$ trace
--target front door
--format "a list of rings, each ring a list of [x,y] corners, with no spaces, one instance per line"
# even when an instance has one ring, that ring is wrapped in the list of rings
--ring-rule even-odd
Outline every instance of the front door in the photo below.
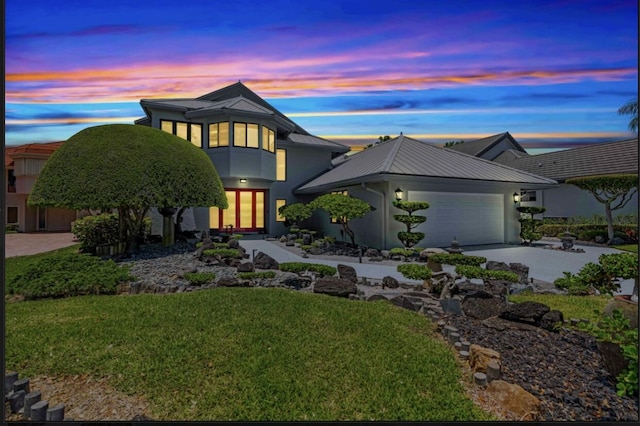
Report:
[[[263,231],[265,227],[265,208],[266,190],[254,189],[225,189],[229,207],[222,210],[216,207],[210,207],[210,228],[222,231],[254,232]]]

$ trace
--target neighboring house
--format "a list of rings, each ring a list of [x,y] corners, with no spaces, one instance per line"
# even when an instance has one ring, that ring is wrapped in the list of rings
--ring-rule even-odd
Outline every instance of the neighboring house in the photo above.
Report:
[[[513,193],[525,188],[545,189],[555,186],[555,181],[463,153],[442,148],[401,135],[393,139],[373,146],[356,154],[336,159],[334,168],[297,188],[296,194],[316,194],[339,191],[367,201],[375,209],[363,218],[354,220],[351,226],[355,232],[357,242],[368,246],[389,248],[402,246],[396,234],[405,229],[404,225],[394,220],[393,215],[406,213],[392,206],[396,189],[402,189],[404,200],[415,201],[428,201],[430,208],[415,213],[427,217],[427,221],[414,229],[427,234],[419,246],[447,247],[455,237],[461,245],[474,245],[504,243],[520,243],[518,215],[513,200]],[[331,225],[326,213],[319,223],[325,234],[339,236],[341,225]]]
[[[76,219],[76,212],[72,210],[50,207],[31,207],[27,206],[27,200],[36,179],[48,158],[63,142],[54,142],[39,144],[29,144],[5,148],[5,173],[7,185],[5,189],[5,225],[15,226],[20,232],[49,231],[71,231],[71,222]]]
[[[460,143],[447,147],[448,149],[460,152],[484,159],[493,161],[505,152],[509,152],[512,156],[524,156],[528,155],[524,149],[513,137],[509,132],[506,132],[480,139]]]
[[[569,178],[596,175],[638,173],[638,137],[616,142],[600,143],[583,147],[530,156],[514,156],[512,152],[506,151],[495,159],[495,162],[559,181],[557,188],[541,190],[528,189],[523,195],[523,205],[542,205],[546,207],[545,217],[559,217],[566,218],[574,216],[590,217],[596,214],[604,216],[604,206],[598,202],[592,194],[564,182]],[[614,215],[638,213],[638,199],[636,193],[623,209],[614,211]]]
[[[349,147],[311,135],[245,86],[239,82],[194,99],[143,99],[140,103],[147,116],[136,121],[136,124],[154,127],[177,135],[189,141],[206,152],[215,166],[224,186],[229,204],[229,209],[221,210],[215,207],[188,209],[182,229],[187,230],[192,226],[197,230],[209,229],[213,231],[282,234],[287,232],[284,221],[278,214],[277,209],[284,204],[309,200],[304,197],[294,196],[292,192],[296,186],[316,176],[330,167],[332,159],[349,151]],[[154,233],[159,233],[159,221],[154,221]]]

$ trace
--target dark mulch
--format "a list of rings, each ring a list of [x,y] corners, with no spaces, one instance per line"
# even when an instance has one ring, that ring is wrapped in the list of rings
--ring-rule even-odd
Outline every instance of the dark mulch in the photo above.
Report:
[[[461,336],[469,342],[498,351],[502,358],[502,379],[508,382],[517,384],[541,400],[541,420],[548,421],[568,420],[573,421],[638,421],[638,402],[636,398],[621,397],[616,394],[615,378],[608,374],[593,337],[582,332],[566,329],[556,333],[539,329],[535,331],[509,330],[498,331],[485,325],[480,321],[466,317],[453,316],[447,318],[447,322],[460,330]]]

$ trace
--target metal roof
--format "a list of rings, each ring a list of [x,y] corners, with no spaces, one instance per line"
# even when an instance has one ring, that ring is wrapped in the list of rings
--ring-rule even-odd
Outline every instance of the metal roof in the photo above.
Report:
[[[336,151],[343,152],[347,152],[350,148],[344,145],[318,137],[310,135],[306,135],[295,133],[290,133],[288,136],[288,140],[293,141],[291,142],[307,145],[319,146],[324,147],[331,148]]]
[[[504,151],[491,161],[505,164],[509,161],[530,155],[527,153],[512,149],[509,149]]]
[[[479,139],[468,141],[448,147],[446,148],[478,157],[495,145],[505,139],[509,140],[514,147],[522,152],[526,152],[508,132],[502,133]]]
[[[459,152],[439,147],[401,135],[393,139],[376,145],[353,155],[347,160],[318,177],[298,188],[298,192],[312,192],[321,190],[331,186],[366,181],[376,175],[389,174],[399,175],[466,179],[473,180],[545,185],[553,185],[557,183],[553,180],[549,179]]]
[[[495,161],[511,167],[557,180],[561,182],[572,177],[625,173],[638,173],[638,137],[621,141],[595,144],[587,146],[548,153],[529,156],[509,160],[505,157],[499,156]]]

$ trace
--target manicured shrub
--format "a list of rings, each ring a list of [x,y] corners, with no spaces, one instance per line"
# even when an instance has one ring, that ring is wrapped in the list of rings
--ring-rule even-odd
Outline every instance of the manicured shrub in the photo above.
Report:
[[[85,216],[73,222],[72,227],[72,232],[76,238],[80,241],[82,252],[94,252],[96,247],[103,246],[113,245],[118,243],[118,234],[119,230],[118,215],[111,213]]]
[[[274,271],[263,271],[259,272],[242,272],[237,274],[238,278],[246,280],[257,279],[270,279],[275,278],[276,274]]]
[[[231,237],[233,239],[239,240],[243,238],[245,236],[242,234],[232,234]]]
[[[312,245],[301,245],[300,248],[305,251],[307,251],[311,250],[314,246]]]
[[[521,224],[521,229],[520,236],[524,244],[531,245],[532,242],[542,238],[542,234],[535,229],[542,223],[542,219],[535,219],[534,216],[544,213],[547,209],[545,207],[531,206],[521,206],[517,208],[521,215],[519,221]]]
[[[208,249],[203,251],[203,256],[218,257],[224,259],[228,258],[229,259],[236,258],[240,257],[240,252],[238,249],[220,248],[215,249]]]
[[[497,280],[509,281],[514,283],[519,281],[519,276],[516,274],[508,271],[492,270],[487,270],[477,266],[459,265],[455,269],[456,273],[470,279]]]
[[[9,294],[20,294],[27,300],[43,298],[51,298],[95,294],[115,294],[119,285],[136,279],[130,275],[128,266],[119,266],[111,260],[104,261],[88,254],[65,253],[52,257],[43,258],[31,264],[27,270],[15,276],[6,284]]]
[[[279,270],[287,272],[291,272],[299,274],[306,271],[310,272],[314,272],[320,276],[334,276],[337,272],[337,268],[327,265],[299,262],[286,262],[279,264]]]
[[[566,290],[570,295],[577,295],[581,296],[594,294],[594,289],[589,285],[585,283],[577,276],[569,272],[563,272],[564,276],[563,278],[559,278],[554,281],[554,283],[558,288]]]
[[[429,259],[437,263],[449,265],[458,265],[479,266],[487,261],[486,257],[477,256],[473,256],[460,254],[450,253],[437,253],[429,256]]]
[[[389,251],[391,255],[396,256],[403,256],[408,257],[413,255],[417,253],[416,252],[413,248],[401,248],[395,247],[397,248],[393,248]]]
[[[432,270],[423,265],[424,264],[411,263],[407,264],[397,265],[397,271],[401,273],[405,278],[419,280],[427,280],[431,278],[432,274]]]
[[[198,286],[208,284],[213,282],[216,276],[215,273],[205,272],[188,272],[184,274],[184,279],[188,281],[191,285]]]

